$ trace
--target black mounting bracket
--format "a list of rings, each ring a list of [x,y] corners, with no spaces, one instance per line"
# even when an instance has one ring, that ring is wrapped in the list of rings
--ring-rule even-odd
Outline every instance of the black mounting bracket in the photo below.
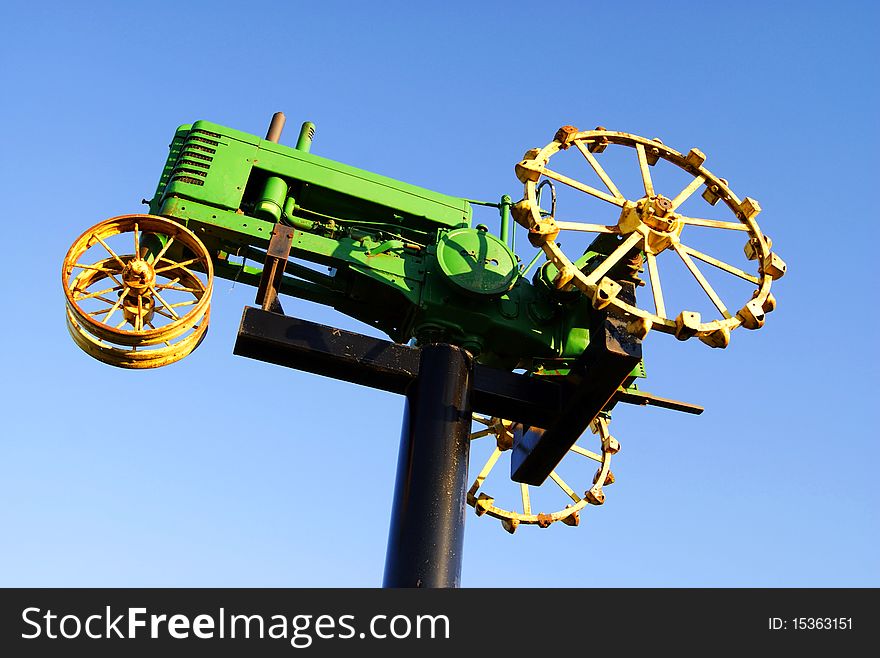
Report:
[[[267,250],[261,277],[258,287],[255,302],[265,310],[280,314],[284,312],[278,297],[286,265],[288,261],[294,235],[294,229],[277,222],[273,229]]]

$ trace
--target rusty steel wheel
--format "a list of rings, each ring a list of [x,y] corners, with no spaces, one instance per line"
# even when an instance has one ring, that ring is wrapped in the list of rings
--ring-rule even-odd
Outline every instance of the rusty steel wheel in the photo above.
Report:
[[[66,300],[67,329],[77,345],[99,361],[123,368],[154,368],[175,362],[191,352],[199,345],[207,330],[213,281],[213,268],[209,253],[195,234],[174,221],[152,215],[125,215],[106,220],[85,231],[73,244],[64,259],[62,278]]]
[[[716,176],[703,167],[705,156],[696,148],[683,155],[660,142],[625,133],[604,130],[580,131],[571,126],[564,126],[547,146],[529,151],[516,166],[517,176],[525,185],[524,198],[512,208],[515,220],[529,230],[530,243],[542,249],[557,271],[553,283],[559,289],[578,288],[590,297],[596,308],[605,308],[631,321],[630,330],[643,336],[652,328],[673,335],[682,340],[695,336],[712,347],[727,347],[731,330],[741,326],[754,330],[763,326],[766,313],[775,309],[775,300],[770,292],[771,282],[785,274],[786,264],[771,250],[771,243],[754,221],[761,209],[756,200],[747,197],[741,200],[733,193],[725,180]],[[698,312],[679,309],[668,312],[661,287],[657,256],[668,249],[676,253],[721,317],[704,323]],[[615,225],[575,221],[561,221],[540,209],[538,187],[548,179],[608,203],[619,214]],[[746,233],[745,258],[758,263],[754,274],[693,248],[682,241],[682,232],[685,226]],[[576,267],[556,243],[560,231],[616,234],[618,242],[607,257],[591,269]],[[626,199],[596,158],[611,144],[634,148],[644,194],[636,200]],[[641,254],[646,258],[653,299],[653,311],[634,306],[618,296],[622,287],[607,274],[620,263]],[[696,264],[698,260],[755,286],[751,298],[738,310],[731,312]],[[581,182],[548,167],[552,156],[572,147],[579,151],[608,192]],[[693,176],[692,180],[670,199],[655,190],[650,170],[659,160],[665,160]],[[731,210],[737,221],[724,221],[687,216],[677,212],[679,206],[702,187],[702,197],[713,207],[720,199]]]
[[[478,516],[487,515],[501,520],[503,528],[512,534],[520,524],[535,525],[545,528],[558,521],[570,526],[579,526],[580,512],[587,504],[600,505],[605,501],[604,487],[614,482],[614,476],[610,469],[612,456],[620,450],[620,443],[609,434],[608,418],[600,414],[589,427],[599,440],[599,452],[594,452],[575,443],[569,451],[598,465],[590,486],[580,495],[554,470],[549,474],[552,480],[571,501],[560,510],[548,513],[533,511],[530,488],[527,484],[519,484],[522,512],[497,506],[493,496],[481,491],[486,480],[497,464],[502,454],[511,451],[513,444],[513,423],[499,418],[488,418],[473,413],[473,420],[485,428],[471,433],[471,442],[491,435],[495,440],[496,446],[474,481],[467,493],[467,503],[473,507]]]

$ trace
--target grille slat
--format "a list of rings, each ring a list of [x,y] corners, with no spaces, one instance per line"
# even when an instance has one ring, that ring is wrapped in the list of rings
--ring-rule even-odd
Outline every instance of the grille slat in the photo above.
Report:
[[[180,151],[170,175],[170,182],[180,182],[200,186],[204,186],[216,149],[220,145],[219,134],[203,130],[192,130],[183,141]]]
[[[172,183],[177,182],[182,182],[199,186],[203,186],[204,182],[203,180],[183,175],[174,175],[171,180]]]

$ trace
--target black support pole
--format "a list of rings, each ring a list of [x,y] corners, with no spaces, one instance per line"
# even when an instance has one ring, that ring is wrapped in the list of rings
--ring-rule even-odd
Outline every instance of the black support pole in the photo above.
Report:
[[[471,354],[460,348],[443,343],[426,345],[421,348],[419,373],[407,390],[384,575],[384,587],[411,587],[440,588],[457,587],[460,583],[471,416],[471,399],[473,364]]]

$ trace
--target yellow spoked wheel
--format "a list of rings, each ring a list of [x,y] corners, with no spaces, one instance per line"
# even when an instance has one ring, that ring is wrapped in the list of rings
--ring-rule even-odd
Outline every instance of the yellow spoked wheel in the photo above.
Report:
[[[591,298],[596,308],[605,308],[630,320],[632,331],[645,335],[651,328],[674,335],[682,340],[696,336],[712,347],[727,347],[731,330],[741,326],[754,330],[763,326],[766,313],[775,309],[775,300],[770,292],[771,282],[785,274],[786,264],[771,250],[771,241],[763,235],[755,219],[761,209],[756,200],[747,197],[740,201],[725,181],[703,167],[705,157],[697,148],[683,155],[660,142],[625,133],[604,130],[580,131],[571,126],[564,126],[547,146],[527,152],[516,168],[517,176],[525,185],[524,198],[512,208],[516,221],[528,229],[531,244],[541,248],[558,271],[552,284],[559,289],[579,288]],[[560,221],[540,208],[537,189],[547,179],[606,202],[618,213],[616,224],[589,223],[578,221]],[[666,308],[656,256],[667,250],[676,253],[721,317],[704,322],[697,311]],[[681,240],[685,227],[701,227],[708,230],[741,232],[745,234],[744,257],[757,262],[756,272],[752,273],[696,249]],[[616,234],[618,243],[606,258],[590,269],[576,267],[560,248],[556,238],[564,231]],[[619,190],[597,158],[611,144],[635,149],[633,164],[638,164],[644,195],[634,200],[627,199]],[[617,296],[622,287],[608,274],[619,264],[643,254],[647,264],[653,300],[653,311],[631,304]],[[738,310],[730,311],[695,262],[700,261],[754,286],[751,297]],[[608,192],[583,183],[550,168],[549,163],[554,155],[572,147],[580,153]],[[655,189],[650,168],[662,159],[671,163],[694,177],[684,188],[668,198]],[[687,216],[678,212],[679,206],[702,187],[702,198],[713,207],[720,199],[732,212],[737,221],[726,221]]]
[[[521,511],[503,508],[497,505],[494,497],[483,490],[484,485],[504,452],[512,450],[514,423],[498,418],[488,418],[473,413],[473,420],[484,428],[471,433],[471,441],[491,436],[496,441],[496,446],[474,481],[467,494],[467,503],[473,507],[478,516],[487,515],[501,520],[503,528],[512,534],[520,524],[535,525],[545,528],[558,521],[570,526],[578,526],[580,518],[580,512],[587,504],[600,505],[605,501],[604,487],[614,482],[614,476],[611,470],[611,456],[619,451],[621,445],[610,434],[607,418],[600,416],[591,424],[591,430],[599,440],[599,451],[595,452],[578,445],[584,437],[569,450],[580,458],[593,461],[598,465],[591,484],[580,496],[555,470],[550,473],[550,478],[570,501],[558,510],[549,513],[533,511],[530,486],[526,484],[519,484]]]
[[[125,215],[106,220],[85,231],[72,245],[64,260],[62,279],[66,300],[67,327],[73,339],[80,348],[98,360],[121,368],[155,368],[174,362],[193,351],[200,343],[207,330],[213,281],[213,268],[209,253],[195,234],[174,221],[152,215]]]

